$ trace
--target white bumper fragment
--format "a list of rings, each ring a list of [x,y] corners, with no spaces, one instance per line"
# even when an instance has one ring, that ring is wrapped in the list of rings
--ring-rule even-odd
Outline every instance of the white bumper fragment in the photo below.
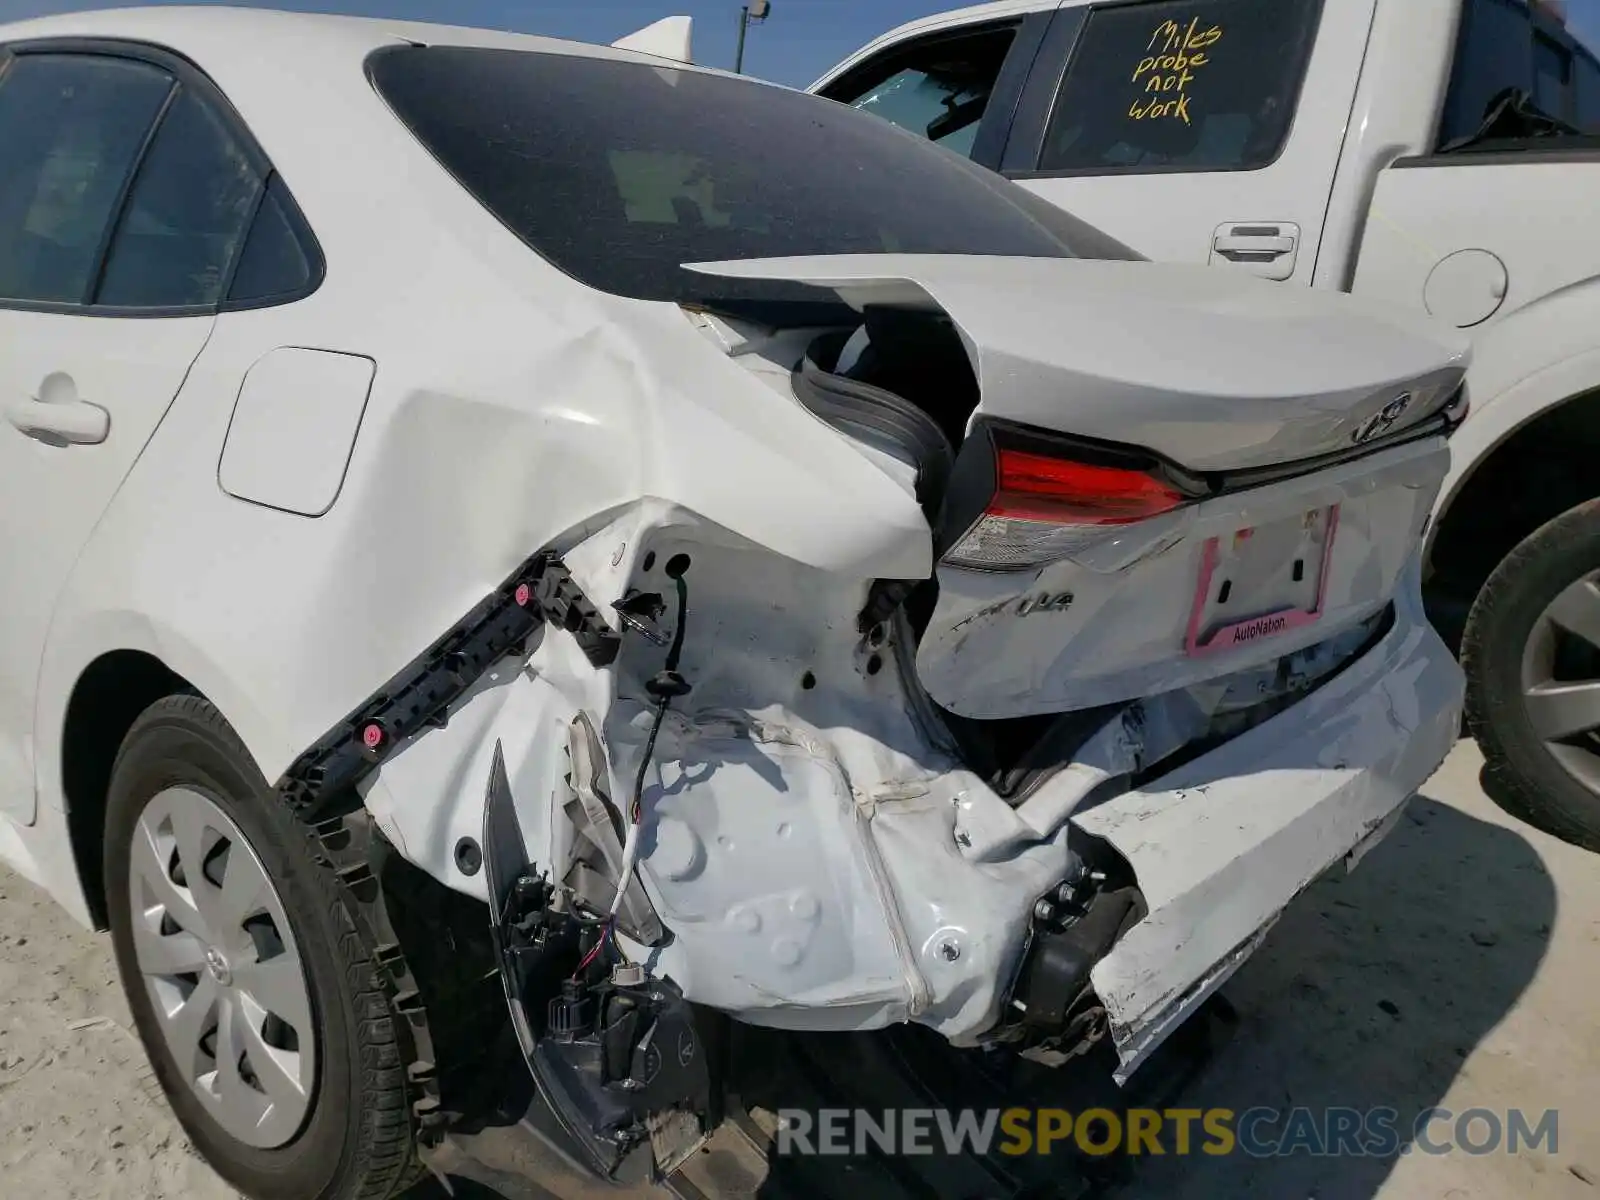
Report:
[[[1395,626],[1378,648],[1284,714],[1139,791],[1130,792],[1073,817],[1075,825],[1110,842],[1131,864],[1150,912],[1093,970],[1092,981],[1106,1008],[1120,1060],[1119,1082],[1124,1080],[1249,957],[1289,903],[1332,865],[1357,858],[1388,831],[1402,806],[1440,764],[1458,735],[1462,690],[1461,671],[1422,615],[1414,584],[1402,591]]]

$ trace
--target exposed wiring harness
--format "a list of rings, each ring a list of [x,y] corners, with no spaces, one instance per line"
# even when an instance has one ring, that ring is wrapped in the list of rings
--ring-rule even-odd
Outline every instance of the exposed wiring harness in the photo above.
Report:
[[[580,974],[597,958],[608,941],[614,944],[616,919],[627,890],[635,877],[643,815],[642,798],[646,779],[660,731],[673,700],[687,694],[692,688],[678,670],[682,654],[687,622],[687,586],[684,576],[690,564],[689,556],[680,554],[669,560],[664,571],[674,581],[677,598],[677,621],[663,668],[646,683],[646,690],[656,703],[650,730],[642,751],[629,806],[629,816],[616,892],[606,918],[606,926],[595,946],[578,968]]]
[[[613,917],[608,916],[603,923],[603,927],[594,945],[582,959],[573,973],[572,978],[577,979],[599,958],[608,942],[614,943],[615,922]]]

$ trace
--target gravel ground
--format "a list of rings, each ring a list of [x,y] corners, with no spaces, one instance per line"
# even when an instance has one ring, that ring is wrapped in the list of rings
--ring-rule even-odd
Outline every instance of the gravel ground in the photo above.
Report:
[[[1396,833],[1351,876],[1322,882],[1301,900],[1227,991],[1241,1017],[1237,1035],[1191,1092],[1196,1106],[1388,1105],[1408,1116],[1428,1107],[1561,1110],[1558,1153],[1492,1157],[1405,1155],[1397,1161],[1296,1157],[1272,1160],[1173,1158],[1148,1160],[1131,1192],[1140,1199],[1179,1195],[1188,1200],[1367,1200],[1372,1197],[1442,1200],[1600,1200],[1600,860],[1541,835],[1505,816],[1478,789],[1478,752],[1464,743],[1411,807]],[[194,1156],[151,1082],[116,982],[107,940],[79,930],[34,888],[0,871],[0,1173],[6,1195],[55,1199],[223,1200],[234,1195]]]

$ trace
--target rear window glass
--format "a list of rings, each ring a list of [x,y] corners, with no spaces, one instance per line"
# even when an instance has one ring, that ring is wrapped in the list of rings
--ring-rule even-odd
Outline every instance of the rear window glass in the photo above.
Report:
[[[1452,80],[1441,121],[1440,149],[1571,149],[1570,138],[1594,139],[1600,133],[1600,63],[1591,31],[1600,30],[1600,0],[1572,0],[1568,4],[1530,3],[1526,0],[1468,0],[1464,8]]]
[[[827,100],[739,79],[628,61],[493,49],[409,46],[377,52],[368,65],[379,93],[435,157],[494,215],[555,266],[594,288],[635,298],[693,303],[725,298],[831,300],[831,294],[791,285],[720,280],[681,270],[684,262],[780,256],[887,252],[984,254],[1045,257],[1131,257],[1126,248],[1002,179],[885,122]]]
[[[1072,57],[1049,121],[1039,170],[1084,172],[1215,171],[1259,169],[1275,161],[1289,132],[1317,27],[1322,0],[1194,0],[1101,7],[1091,13]]]

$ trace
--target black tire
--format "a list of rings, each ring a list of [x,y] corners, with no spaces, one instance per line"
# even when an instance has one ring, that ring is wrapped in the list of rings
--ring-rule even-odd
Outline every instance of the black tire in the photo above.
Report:
[[[395,1014],[309,833],[280,803],[232,729],[215,708],[198,696],[173,696],[154,703],[135,721],[117,756],[108,797],[105,848],[105,876],[111,929],[122,985],[158,1082],[194,1146],[225,1180],[252,1200],[378,1200],[392,1195],[416,1177],[416,1160],[402,1053]],[[216,803],[243,832],[279,893],[306,973],[317,1040],[316,1073],[309,1111],[292,1140],[276,1149],[256,1149],[229,1135],[202,1106],[169,1052],[139,968],[131,930],[130,850],[138,820],[152,797],[175,784],[199,791]]]
[[[1522,664],[1524,651],[1546,609],[1568,586],[1600,569],[1600,499],[1577,506],[1540,528],[1515,548],[1491,575],[1470,611],[1463,640],[1462,663],[1467,676],[1467,723],[1485,756],[1485,789],[1503,808],[1556,836],[1587,849],[1600,851],[1600,796],[1569,774],[1549,752],[1527,714],[1523,698]]]

